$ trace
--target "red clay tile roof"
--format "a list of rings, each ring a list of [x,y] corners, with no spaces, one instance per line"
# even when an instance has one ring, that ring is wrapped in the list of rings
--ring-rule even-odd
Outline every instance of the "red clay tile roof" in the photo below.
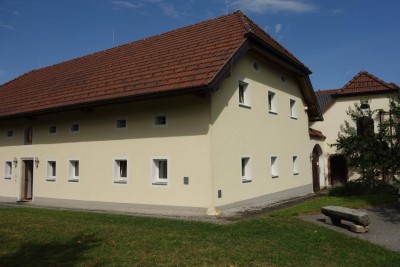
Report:
[[[309,128],[309,136],[315,137],[323,139],[326,139],[326,136],[323,135],[322,132],[312,128]]]
[[[391,91],[400,89],[400,87],[394,83],[388,83],[365,71],[361,71],[351,80],[338,92],[338,96],[343,95],[349,95],[369,93],[375,93]]]
[[[36,114],[57,110],[86,106],[155,94],[167,93],[198,89],[206,90],[215,84],[215,79],[221,71],[234,56],[238,54],[251,37],[260,39],[264,41],[264,48],[277,54],[281,60],[285,60],[298,69],[307,79],[310,71],[296,58],[241,12],[237,11],[231,14],[189,26],[145,39],[95,53],[47,67],[29,72],[7,83],[0,86],[0,118],[6,118]],[[312,89],[308,88],[302,90],[312,91],[306,94],[313,94]],[[308,104],[313,105],[311,98]]]

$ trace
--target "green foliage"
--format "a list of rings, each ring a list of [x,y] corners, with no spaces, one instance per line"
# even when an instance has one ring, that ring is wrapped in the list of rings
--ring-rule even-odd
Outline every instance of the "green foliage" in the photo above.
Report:
[[[399,99],[389,99],[389,110],[386,114],[398,114],[395,116],[390,116],[378,126],[378,132],[373,131],[373,121],[378,115],[382,118],[385,118],[381,114],[385,111],[379,110],[371,110],[370,106],[362,108],[360,104],[354,103],[354,109],[348,108],[347,113],[354,124],[361,128],[361,130],[350,126],[349,122],[345,121],[344,126],[342,126],[335,144],[331,145],[336,148],[337,153],[344,155],[347,161],[349,167],[356,170],[361,176],[360,179],[363,185],[357,184],[351,184],[343,188],[337,189],[337,192],[341,191],[344,195],[364,191],[370,192],[374,187],[378,186],[383,174],[386,177],[394,177],[400,166],[400,126],[395,120],[399,121],[400,114]]]
[[[398,189],[396,185],[387,183],[381,180],[376,183],[373,187],[367,185],[361,180],[353,180],[355,181],[350,181],[340,186],[333,187],[329,192],[329,196],[357,196],[371,194],[396,194]]]

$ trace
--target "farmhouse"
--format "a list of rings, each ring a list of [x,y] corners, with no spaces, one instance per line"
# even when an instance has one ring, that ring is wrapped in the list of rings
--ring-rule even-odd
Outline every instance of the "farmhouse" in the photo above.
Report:
[[[231,14],[43,68],[34,70],[0,86],[0,170],[4,175],[0,180],[0,196],[11,201],[25,201],[48,205],[91,208],[95,207],[155,213],[215,214],[230,208],[253,203],[268,202],[313,192],[309,145],[309,122],[322,120],[322,116],[309,78],[310,70],[293,55],[240,11]]]
[[[379,109],[387,111],[389,107],[389,98],[393,97],[399,93],[400,88],[397,84],[385,82],[372,74],[365,71],[361,71],[340,89],[317,91],[316,94],[324,117],[324,121],[311,122],[311,126],[314,130],[318,130],[323,133],[324,140],[318,144],[317,150],[323,152],[318,154],[320,155],[320,160],[319,179],[314,179],[314,187],[317,191],[318,187],[323,187],[340,184],[346,181],[350,178],[355,178],[359,175],[351,171],[348,167],[344,156],[336,153],[335,148],[329,145],[334,144],[337,138],[344,121],[348,121],[352,127],[357,128],[346,113],[349,107],[354,108],[354,103],[361,102],[371,107],[372,111]],[[386,120],[377,113],[375,116],[374,125],[376,131],[382,121]]]

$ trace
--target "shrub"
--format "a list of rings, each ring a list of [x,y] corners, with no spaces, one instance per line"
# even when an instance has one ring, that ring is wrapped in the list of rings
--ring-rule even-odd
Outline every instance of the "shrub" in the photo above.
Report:
[[[354,196],[372,194],[378,194],[383,193],[396,194],[399,187],[395,184],[391,185],[384,182],[379,182],[372,187],[366,184],[359,180],[349,181],[343,185],[331,188],[329,192],[329,196]]]

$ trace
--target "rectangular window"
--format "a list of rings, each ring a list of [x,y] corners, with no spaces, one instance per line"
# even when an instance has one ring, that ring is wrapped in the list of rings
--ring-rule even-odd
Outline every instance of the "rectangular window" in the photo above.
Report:
[[[29,127],[25,128],[24,133],[24,145],[32,145],[33,139],[33,129],[30,125]]]
[[[57,132],[57,127],[55,126],[50,126],[48,132],[51,134],[56,134]]]
[[[279,168],[278,164],[278,160],[277,156],[271,156],[271,174],[272,178],[277,178],[279,177],[278,166]]]
[[[80,124],[78,123],[74,123],[70,125],[70,131],[73,132],[79,132],[80,130]]]
[[[153,184],[157,184],[166,185],[168,182],[168,160],[166,159],[153,159],[152,167],[152,171],[153,177],[152,176]]]
[[[276,114],[277,112],[276,98],[276,94],[274,92],[270,91],[268,91],[268,109],[269,113]]]
[[[116,159],[114,162],[114,183],[122,183],[126,184],[127,183],[128,173],[128,167],[127,160],[125,159]]]
[[[6,161],[5,164],[5,174],[4,178],[7,179],[11,179],[12,177],[12,161]]]
[[[251,166],[250,157],[242,157],[241,160],[241,174],[242,182],[247,182],[251,181]]]
[[[298,118],[297,117],[296,101],[292,99],[290,99],[290,117],[294,119]]]
[[[48,161],[47,164],[47,180],[50,180],[51,181],[56,179],[56,161]]]
[[[6,137],[12,137],[13,135],[13,131],[12,130],[8,130],[6,133]]]
[[[117,119],[116,122],[116,128],[118,129],[122,129],[127,128],[127,123],[126,119]]]
[[[293,165],[293,173],[294,175],[298,175],[299,173],[298,158],[298,156],[294,156],[292,157]]]
[[[167,116],[165,115],[155,115],[153,119],[153,125],[157,127],[165,127],[167,124]]]
[[[75,182],[79,181],[80,175],[80,165],[79,160],[70,160],[69,163],[69,171],[68,180],[72,182]]]
[[[239,99],[239,106],[250,107],[250,104],[248,84],[241,81],[239,81],[238,89]]]

